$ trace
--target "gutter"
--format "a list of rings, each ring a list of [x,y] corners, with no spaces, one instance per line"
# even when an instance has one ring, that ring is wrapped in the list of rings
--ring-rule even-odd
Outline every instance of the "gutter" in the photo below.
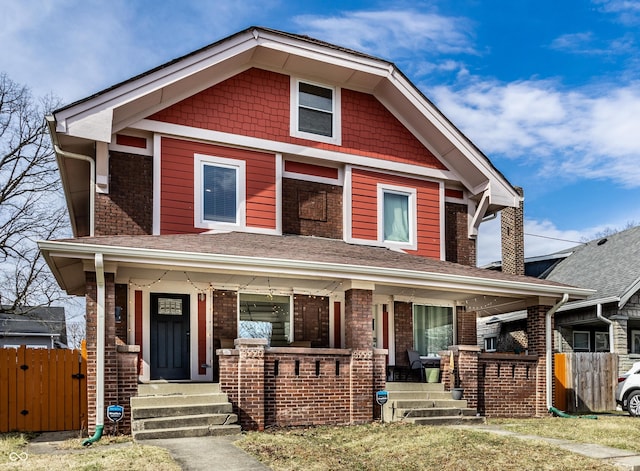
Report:
[[[596,306],[596,315],[598,319],[602,321],[606,324],[608,324],[609,330],[609,336],[610,352],[614,354],[614,346],[613,342],[614,338],[614,331],[613,322],[602,315],[602,304],[598,303]]]
[[[94,435],[83,442],[83,446],[87,446],[97,441],[101,438],[104,427],[104,389],[105,377],[104,368],[105,346],[105,289],[104,266],[103,255],[100,253],[95,253],[95,260],[96,285],[97,289],[96,295],[97,311],[97,341],[96,364],[96,422]]]
[[[56,155],[60,157],[64,157],[84,161],[90,163],[90,190],[89,195],[90,199],[89,206],[89,236],[93,238],[94,234],[95,190],[95,169],[95,161],[89,156],[66,151],[65,151],[60,147],[55,128],[55,119],[51,116],[47,116],[46,118],[49,128]],[[67,198],[67,205],[70,211],[73,206]],[[66,190],[65,195],[68,193]]]
[[[561,300],[557,303],[546,313],[545,320],[546,346],[546,396],[547,410],[551,410],[553,406],[553,400],[552,393],[553,389],[552,382],[553,377],[552,372],[553,372],[552,343],[552,337],[551,318],[556,311],[568,301],[569,297],[569,293],[564,293]]]

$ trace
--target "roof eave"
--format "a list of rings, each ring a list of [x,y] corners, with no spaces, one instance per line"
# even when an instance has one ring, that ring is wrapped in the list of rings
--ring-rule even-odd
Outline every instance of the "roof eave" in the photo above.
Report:
[[[566,293],[573,299],[582,299],[592,294],[592,290],[561,285],[551,285],[520,281],[506,280],[393,268],[299,260],[217,254],[209,254],[129,247],[79,244],[71,242],[45,241],[39,243],[40,248],[59,282],[64,281],[61,272],[54,268],[55,258],[64,257],[91,260],[96,253],[101,253],[104,257],[105,262],[126,263],[145,265],[169,265],[203,269],[211,268],[286,276],[336,277],[377,283],[400,284],[411,286],[426,286],[469,293],[481,293],[488,289],[503,296],[559,297]]]

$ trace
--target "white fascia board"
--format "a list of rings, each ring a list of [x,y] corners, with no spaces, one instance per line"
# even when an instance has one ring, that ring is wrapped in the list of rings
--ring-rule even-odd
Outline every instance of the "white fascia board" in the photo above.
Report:
[[[393,67],[390,63],[377,58],[363,56],[355,54],[325,45],[310,42],[294,37],[284,36],[271,32],[259,30],[255,30],[257,41],[259,46],[276,50],[289,54],[304,57],[308,59],[356,70],[381,77],[387,76]]]
[[[123,105],[153,92],[202,70],[213,66],[225,60],[255,47],[256,41],[252,34],[248,33],[228,40],[198,53],[161,68],[138,79],[121,85],[98,95],[94,98],[79,102],[77,105],[61,110],[55,114],[59,132],[66,132],[73,124],[86,119],[92,115]],[[109,134],[112,131],[109,125]]]
[[[333,164],[340,162],[347,165],[354,165],[386,171],[392,171],[410,175],[420,176],[440,180],[451,180],[455,177],[450,171],[430,168],[417,165],[407,164],[327,150],[276,141],[196,128],[144,119],[131,125],[132,128],[156,133],[179,139],[190,139],[258,150],[262,152],[271,152],[323,160]]]
[[[583,297],[593,294],[592,290],[563,286],[543,285],[522,281],[509,281],[486,278],[401,269],[330,263],[325,262],[214,254],[95,245],[51,241],[40,243],[41,250],[48,252],[50,257],[84,258],[89,259],[96,253],[101,253],[106,262],[140,265],[170,266],[174,269],[183,267],[213,271],[228,271],[311,278],[334,277],[378,283],[406,286],[422,287],[468,293],[484,293],[488,291],[497,295],[526,297],[533,296],[559,296],[566,293],[574,297]]]
[[[618,303],[620,302],[620,297],[616,296],[612,296],[610,297],[600,298],[584,300],[580,301],[575,301],[567,303],[558,309],[557,312],[561,312],[572,311],[572,310],[595,306],[599,304]],[[590,290],[592,295],[596,291]]]

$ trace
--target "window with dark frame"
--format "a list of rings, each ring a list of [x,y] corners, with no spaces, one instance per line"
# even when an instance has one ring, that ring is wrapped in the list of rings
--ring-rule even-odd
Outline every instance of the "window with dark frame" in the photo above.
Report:
[[[308,133],[329,137],[334,137],[333,123],[334,119],[334,93],[332,89],[319,86],[303,82],[298,82],[298,131]]]

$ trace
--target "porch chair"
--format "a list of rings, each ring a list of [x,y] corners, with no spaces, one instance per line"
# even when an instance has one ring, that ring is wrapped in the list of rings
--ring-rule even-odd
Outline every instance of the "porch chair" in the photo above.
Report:
[[[409,361],[410,368],[413,374],[415,370],[419,370],[420,374],[420,381],[424,383],[424,366],[422,360],[420,359],[420,355],[418,351],[414,350],[407,350],[407,353]]]

